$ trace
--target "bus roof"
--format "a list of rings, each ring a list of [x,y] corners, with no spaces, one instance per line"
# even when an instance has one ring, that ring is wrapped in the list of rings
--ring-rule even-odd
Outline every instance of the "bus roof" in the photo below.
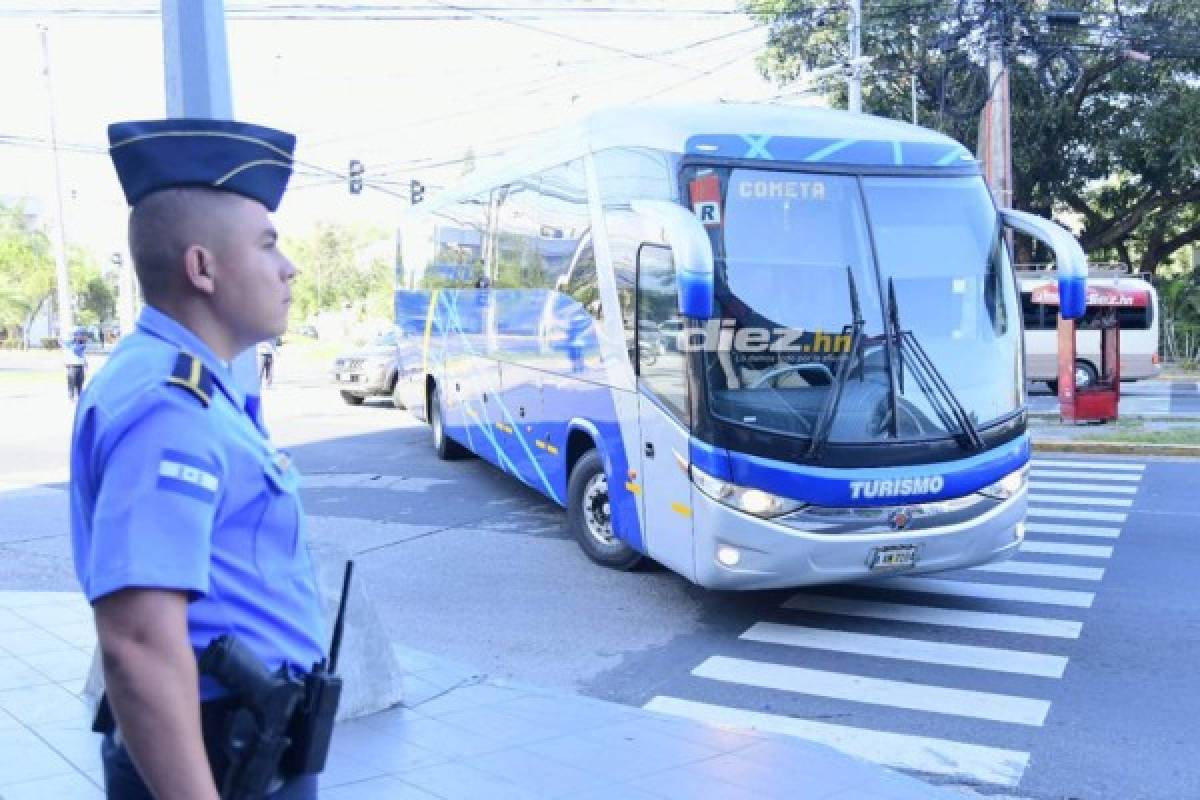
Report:
[[[436,199],[463,196],[604,149],[638,147],[700,157],[863,167],[978,168],[976,158],[958,142],[940,133],[903,122],[868,115],[828,109],[800,108],[767,104],[700,103],[674,106],[625,106],[598,111],[573,124],[544,134],[529,144],[499,159]]]

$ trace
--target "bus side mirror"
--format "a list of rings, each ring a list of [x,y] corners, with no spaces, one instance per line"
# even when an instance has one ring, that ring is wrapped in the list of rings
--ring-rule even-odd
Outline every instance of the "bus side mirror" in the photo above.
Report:
[[[1008,209],[1000,209],[1001,221],[1008,227],[1037,239],[1047,245],[1054,254],[1058,277],[1060,314],[1065,319],[1078,319],[1084,315],[1086,308],[1086,283],[1088,271],[1087,258],[1077,240],[1066,230],[1052,221],[1029,213]]]
[[[667,243],[671,249],[676,272],[680,315],[705,321],[714,315],[714,261],[711,243],[706,229],[686,208],[674,203],[655,200],[635,200],[630,204],[635,213],[663,229]]]

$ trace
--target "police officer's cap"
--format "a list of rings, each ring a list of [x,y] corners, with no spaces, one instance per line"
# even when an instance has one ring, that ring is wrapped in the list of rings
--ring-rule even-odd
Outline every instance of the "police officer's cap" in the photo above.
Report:
[[[277,209],[292,171],[295,138],[292,134],[261,126],[225,120],[180,118],[116,123],[108,127],[111,156],[128,203],[132,206],[151,193],[168,188],[202,187],[229,191],[260,202],[271,212]]]

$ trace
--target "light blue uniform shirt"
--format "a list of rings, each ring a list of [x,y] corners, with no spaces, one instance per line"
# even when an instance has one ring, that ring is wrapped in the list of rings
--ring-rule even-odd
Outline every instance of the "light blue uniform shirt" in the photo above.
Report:
[[[180,590],[189,593],[188,625],[191,644],[198,653],[220,634],[235,634],[272,670],[285,663],[304,672],[324,656],[324,621],[315,575],[306,544],[297,473],[287,456],[273,447],[262,422],[258,397],[241,393],[228,369],[195,334],[148,305],[141,314],[136,332],[122,340],[103,369],[94,377],[77,408],[71,455],[71,514],[73,554],[77,576],[90,603],[120,589],[136,587]],[[189,389],[168,383],[181,351],[194,355],[212,374],[211,402],[207,406]],[[201,679],[202,699],[221,693],[212,679]]]

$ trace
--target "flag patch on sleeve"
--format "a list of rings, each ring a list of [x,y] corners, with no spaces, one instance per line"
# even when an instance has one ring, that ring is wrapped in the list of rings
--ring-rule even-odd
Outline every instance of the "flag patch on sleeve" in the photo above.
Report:
[[[159,489],[180,493],[204,501],[215,500],[220,483],[216,466],[189,454],[173,450],[165,450],[159,462],[157,485]]]

